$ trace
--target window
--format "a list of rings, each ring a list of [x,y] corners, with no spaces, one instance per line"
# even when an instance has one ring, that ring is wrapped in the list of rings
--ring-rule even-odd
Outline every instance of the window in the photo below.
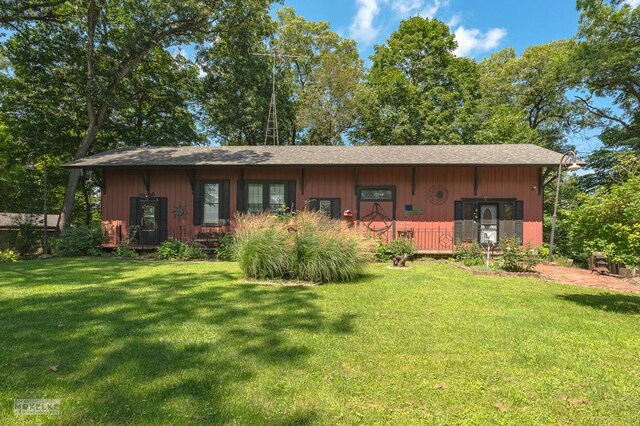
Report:
[[[216,226],[227,224],[230,218],[230,181],[226,180],[218,181],[196,181],[193,187],[193,225]]]
[[[360,190],[360,200],[367,201],[393,201],[393,188],[364,188]]]
[[[220,183],[205,183],[203,186],[204,203],[203,210],[203,224],[215,224],[219,223],[220,213]]]
[[[142,231],[156,231],[156,208],[155,210],[156,204],[154,203],[141,203],[142,215]]]
[[[285,199],[285,183],[278,183],[276,184],[269,184],[269,210],[272,211],[279,210],[286,206]]]
[[[259,182],[249,182],[244,185],[245,196],[244,194],[245,211],[255,213],[265,211],[279,211],[285,208],[294,210],[295,198],[295,181],[283,182],[267,182],[261,181]],[[243,210],[241,205],[242,197],[239,200],[239,210]]]
[[[263,205],[263,184],[253,183],[248,183],[248,205],[247,212],[260,212],[264,210]]]
[[[309,200],[309,210],[318,211],[325,214],[333,219],[341,219],[341,198],[313,198]]]
[[[504,205],[504,209],[503,220],[514,220],[514,203],[512,202],[505,202]]]

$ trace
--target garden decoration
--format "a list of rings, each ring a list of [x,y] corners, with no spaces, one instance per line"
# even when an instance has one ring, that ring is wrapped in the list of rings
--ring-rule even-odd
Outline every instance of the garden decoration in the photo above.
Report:
[[[429,189],[428,196],[430,202],[435,205],[442,205],[447,201],[448,197],[448,191],[446,187],[442,185],[436,184],[438,185],[434,185]]]
[[[387,231],[391,227],[392,223],[391,218],[386,215],[377,201],[373,205],[372,212],[362,217],[361,222],[364,223],[366,228],[371,231],[377,233],[381,233]],[[374,224],[377,220],[383,223],[383,227],[376,228]]]
[[[599,275],[610,275],[609,263],[608,259],[603,253],[599,252],[593,252],[589,259],[588,258],[589,267],[592,273],[596,273]]]
[[[393,259],[393,266],[396,267],[406,267],[406,263],[409,258],[409,255],[405,253],[404,255],[400,256],[395,256]]]

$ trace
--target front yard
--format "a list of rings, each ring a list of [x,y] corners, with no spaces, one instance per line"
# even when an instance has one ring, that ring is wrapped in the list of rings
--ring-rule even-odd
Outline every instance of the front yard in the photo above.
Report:
[[[0,424],[31,424],[35,418],[13,416],[13,398],[60,398],[62,414],[41,419],[57,424],[198,424],[414,423],[605,424],[639,424],[640,414],[640,296],[555,284],[533,279],[476,276],[443,264],[417,264],[413,270],[388,270],[384,264],[371,265],[367,276],[355,283],[305,287],[276,287],[244,284],[234,263],[124,261],[108,259],[54,259],[0,265]]]

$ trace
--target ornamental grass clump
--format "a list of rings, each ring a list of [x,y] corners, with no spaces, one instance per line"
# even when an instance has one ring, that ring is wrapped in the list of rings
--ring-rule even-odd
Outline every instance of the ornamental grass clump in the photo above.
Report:
[[[303,211],[292,215],[277,216],[266,214],[238,216],[235,246],[236,257],[246,276],[251,278],[284,279],[316,282],[321,283],[352,280],[362,273],[367,262],[372,259],[373,243],[357,230],[348,228],[339,222],[335,221],[320,213]]]

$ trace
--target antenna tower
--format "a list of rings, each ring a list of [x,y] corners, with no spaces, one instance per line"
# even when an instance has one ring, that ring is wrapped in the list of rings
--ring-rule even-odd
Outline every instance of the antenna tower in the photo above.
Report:
[[[276,97],[276,61],[280,61],[286,58],[298,58],[301,56],[288,55],[280,53],[276,49],[272,49],[272,53],[253,53],[253,55],[260,56],[270,56],[272,59],[272,91],[268,116],[267,121],[264,144],[267,145],[270,137],[271,139],[271,145],[280,145],[279,138]]]

